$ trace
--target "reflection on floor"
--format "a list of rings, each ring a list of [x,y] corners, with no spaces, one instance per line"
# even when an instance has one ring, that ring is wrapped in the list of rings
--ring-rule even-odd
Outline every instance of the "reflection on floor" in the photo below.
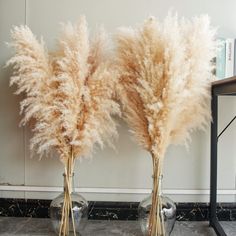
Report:
[[[27,236],[31,236],[38,235],[36,236],[56,235],[51,231],[50,219],[30,218],[0,217],[0,235],[6,236],[15,235]],[[140,231],[139,226],[137,221],[101,221],[89,220],[86,229],[82,233],[82,235],[87,236],[142,236]],[[175,225],[174,229],[171,235],[172,236],[215,236],[213,229],[208,226],[208,222],[194,222],[184,221],[180,222],[178,221]],[[228,236],[236,236],[236,221],[232,222],[221,222]]]

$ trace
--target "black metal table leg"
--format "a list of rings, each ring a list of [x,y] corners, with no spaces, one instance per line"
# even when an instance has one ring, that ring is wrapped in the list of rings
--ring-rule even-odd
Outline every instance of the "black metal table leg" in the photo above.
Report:
[[[218,114],[218,98],[216,95],[212,94],[212,100],[211,104],[212,112],[211,134],[211,160],[210,179],[210,216],[209,214],[210,225],[213,226],[216,221],[216,212],[217,192],[217,132],[218,126],[217,128]]]
[[[217,139],[218,133],[218,96],[212,94],[212,102],[211,106],[212,110],[212,118],[213,120],[211,126],[211,165],[210,178],[211,176],[210,183],[210,210],[209,214],[210,226],[212,226],[218,236],[227,236],[223,229],[218,221],[216,213],[217,211],[217,143],[218,137]]]

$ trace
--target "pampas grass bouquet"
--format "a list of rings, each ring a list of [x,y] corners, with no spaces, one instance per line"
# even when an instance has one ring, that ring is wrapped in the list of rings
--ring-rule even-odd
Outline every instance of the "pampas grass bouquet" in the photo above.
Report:
[[[119,73],[119,82],[118,84],[119,96],[123,109],[125,119],[129,125],[139,144],[151,154],[153,166],[153,181],[152,204],[149,220],[149,235],[165,235],[164,219],[160,213],[162,207],[160,181],[163,174],[163,163],[166,151],[169,145],[173,143],[185,143],[190,140],[190,134],[197,128],[206,128],[209,124],[211,119],[210,104],[211,95],[210,90],[211,82],[214,78],[212,71],[213,67],[211,60],[215,56],[216,48],[216,44],[214,40],[215,34],[215,30],[210,27],[209,18],[206,16],[196,17],[191,20],[183,19],[179,20],[178,16],[170,14],[161,23],[152,17],[148,19],[138,28],[121,28],[116,36],[117,52],[116,62]]]
[[[10,81],[10,85],[17,85],[16,93],[25,95],[20,104],[23,118],[20,124],[24,125],[33,119],[33,135],[30,148],[42,156],[51,150],[56,150],[63,165],[67,184],[62,212],[61,225],[59,235],[69,235],[69,218],[73,216],[71,198],[71,189],[75,160],[85,156],[91,155],[94,145],[99,144],[102,148],[105,143],[112,145],[112,140],[118,136],[114,116],[121,115],[128,123],[139,144],[151,154],[153,168],[153,180],[152,205],[148,223],[148,236],[165,235],[165,229],[161,215],[161,190],[159,180],[163,173],[163,163],[167,147],[173,143],[186,143],[190,138],[191,132],[197,128],[204,128],[208,125],[211,118],[210,107],[210,84],[213,79],[211,59],[215,56],[216,45],[214,41],[215,31],[211,27],[207,16],[196,17],[191,20],[179,19],[176,15],[170,14],[161,22],[152,17],[146,20],[140,27],[119,29],[114,37],[114,53],[107,52],[107,35],[103,29],[99,30],[94,37],[89,37],[85,16],[81,17],[77,24],[68,23],[63,25],[56,52],[49,53],[43,41],[36,38],[27,26],[14,27],[11,33],[13,41],[9,44],[15,49],[15,55],[6,63],[13,66],[13,74]]]
[[[61,225],[59,235],[69,235],[69,216],[71,211],[74,235],[76,235],[73,217],[71,195],[72,182],[75,160],[91,154],[94,145],[98,143],[101,147],[106,143],[112,145],[112,141],[117,135],[116,124],[112,116],[120,114],[119,104],[113,99],[116,74],[104,48],[107,42],[107,37],[105,31],[101,28],[94,38],[89,39],[87,25],[85,17],[81,17],[77,24],[73,25],[69,23],[62,26],[61,38],[59,39],[57,51],[49,54],[42,40],[38,41],[27,26],[15,27],[12,31],[12,36],[13,42],[10,44],[15,48],[16,54],[8,61],[7,65],[13,65],[14,73],[11,78],[10,85],[17,84],[17,89],[16,94],[24,93],[24,98],[20,104],[21,111],[24,115],[21,123],[25,125],[28,121],[33,120],[34,125],[33,130],[34,135],[31,141],[31,149],[36,150],[39,155],[43,155],[52,149],[56,150],[64,166],[64,171],[66,183],[64,202],[62,212]]]

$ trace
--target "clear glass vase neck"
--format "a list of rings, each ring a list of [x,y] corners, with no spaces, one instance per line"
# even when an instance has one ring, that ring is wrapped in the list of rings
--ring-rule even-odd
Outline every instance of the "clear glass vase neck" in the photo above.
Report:
[[[68,188],[69,192],[70,193],[71,193],[75,191],[74,186],[74,173],[70,174],[71,175],[66,175],[66,173],[63,173],[64,184],[63,189],[64,187],[64,193]]]
[[[162,194],[162,188],[163,178],[163,174],[161,174],[157,177],[158,179],[159,193],[160,197]],[[154,186],[154,175],[152,175],[153,183]]]

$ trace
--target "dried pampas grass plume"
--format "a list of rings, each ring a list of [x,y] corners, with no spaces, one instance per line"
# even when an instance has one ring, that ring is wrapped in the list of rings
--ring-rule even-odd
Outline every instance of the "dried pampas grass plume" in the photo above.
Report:
[[[206,16],[196,17],[191,20],[181,19],[180,21],[176,15],[169,14],[163,22],[159,22],[153,17],[145,21],[141,27],[135,29],[127,28],[120,29],[116,37],[117,49],[117,58],[116,62],[120,76],[118,89],[120,98],[123,108],[125,118],[132,130],[137,140],[145,149],[151,153],[153,162],[153,183],[152,206],[149,221],[149,235],[165,235],[164,222],[160,219],[159,210],[161,206],[160,187],[158,180],[162,174],[163,161],[167,147],[172,143],[181,143],[190,140],[190,133],[197,128],[203,128],[207,126],[211,118],[210,111],[210,82],[215,78],[211,73],[212,69],[211,60],[215,55],[216,44],[214,42],[215,31],[210,27],[209,18]]]
[[[50,149],[56,149],[65,167],[65,173],[67,184],[65,191],[65,197],[62,216],[60,235],[67,235],[69,228],[69,213],[72,207],[70,194],[71,190],[72,175],[75,159],[84,156],[90,155],[93,149],[94,145],[99,144],[102,148],[105,142],[111,145],[113,140],[117,136],[116,122],[113,119],[113,115],[120,114],[119,104],[113,100],[113,88],[115,87],[117,75],[104,49],[107,43],[106,33],[103,29],[90,41],[85,17],[81,17],[77,24],[73,25],[69,23],[63,25],[58,51],[49,55],[42,40],[38,41],[27,26],[15,27],[12,32],[13,46],[16,53],[7,63],[7,65],[13,65],[14,74],[11,78],[10,85],[17,84],[17,94],[23,93],[25,96],[21,103],[21,111],[24,115],[22,122],[23,126],[30,120],[34,119],[34,135],[31,141],[31,149],[36,148],[38,153],[42,155]]]
[[[10,85],[17,84],[17,89],[16,94],[24,93],[25,97],[21,103],[21,111],[24,115],[21,124],[25,125],[30,119],[35,119],[34,136],[31,142],[31,148],[36,147],[39,154],[42,155],[51,148],[55,148],[59,153],[65,163],[72,146],[74,156],[78,157],[90,155],[94,144],[98,143],[102,147],[106,142],[112,145],[111,138],[117,136],[116,125],[111,115],[120,114],[119,105],[113,99],[113,89],[115,85],[117,76],[114,68],[110,65],[110,61],[103,49],[107,43],[107,37],[105,32],[102,28],[90,42],[85,18],[81,17],[80,21],[75,25],[68,23],[63,25],[58,51],[49,55],[43,41],[38,41],[27,26],[15,27],[12,33],[13,42],[9,45],[13,46],[16,52],[14,56],[7,62],[7,66],[13,65],[14,74],[11,78]]]
[[[90,155],[93,145],[97,143],[102,147],[105,142],[112,145],[111,139],[117,136],[116,124],[111,116],[119,113],[119,105],[113,99],[113,88],[115,84],[116,75],[115,70],[111,67],[107,57],[103,52],[103,48],[106,44],[107,37],[102,29],[96,36],[90,45],[85,18],[81,18],[78,24],[73,26],[69,23],[63,26],[62,36],[59,42],[61,52],[61,56],[56,59],[56,68],[57,80],[60,85],[59,88],[60,97],[56,102],[62,113],[61,120],[61,125],[64,129],[63,135],[64,139],[68,139],[69,144],[72,146],[75,157]]]
[[[38,41],[27,26],[22,26],[16,27],[11,31],[13,42],[9,45],[15,48],[15,55],[7,62],[7,66],[13,65],[13,75],[10,80],[10,85],[16,84],[17,86],[16,94],[25,94],[24,98],[20,104],[20,111],[24,116],[20,125],[24,125],[31,120],[35,120],[33,129],[34,133],[34,136],[31,141],[31,148],[37,147],[37,152],[41,155],[52,147],[60,149],[66,146],[66,141],[62,139],[61,128],[59,125],[59,117],[61,113],[56,106],[54,102],[58,95],[57,91],[59,86],[53,70],[52,60],[49,55],[42,39]]]

